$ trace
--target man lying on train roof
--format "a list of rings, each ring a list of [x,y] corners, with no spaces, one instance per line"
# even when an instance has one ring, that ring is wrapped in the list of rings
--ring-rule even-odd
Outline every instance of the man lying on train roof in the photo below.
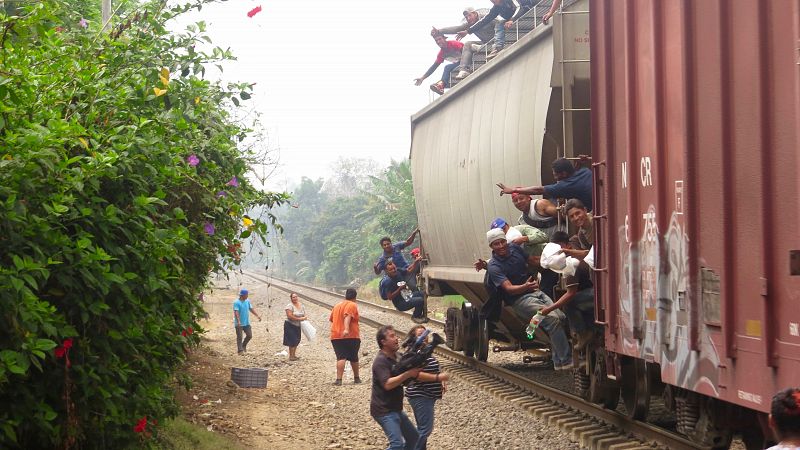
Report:
[[[553,304],[551,299],[541,291],[535,277],[529,276],[527,269],[527,257],[520,246],[513,243],[509,244],[502,230],[497,227],[488,231],[486,235],[487,241],[492,251],[492,257],[488,262],[480,259],[474,263],[476,270],[486,269],[488,273],[486,286],[491,295],[499,293],[504,303],[510,306],[519,317],[526,323],[530,321],[537,311]],[[562,323],[564,316],[560,311],[555,311],[543,319],[540,326],[550,337],[552,348],[554,366],[556,370],[567,370],[573,368],[572,351]]]
[[[553,200],[559,198],[577,198],[586,206],[588,210],[592,210],[593,205],[592,200],[592,193],[593,181],[592,173],[589,169],[584,167],[576,170],[574,165],[570,161],[565,158],[559,158],[552,163],[552,171],[557,183],[544,186],[517,187],[511,188],[502,183],[496,183],[501,190],[500,195],[518,193],[532,195],[543,195],[547,198]],[[581,160],[588,160],[588,157],[582,155]]]
[[[570,238],[570,247],[564,249],[564,253],[570,256],[583,260],[587,255],[594,244],[594,237],[592,216],[582,202],[577,199],[569,199],[565,206],[565,211],[569,220],[578,230],[576,234]]]
[[[570,329],[573,333],[576,351],[588,343],[593,336],[594,322],[594,290],[591,278],[591,269],[584,261],[580,261],[573,275],[561,274],[562,287],[566,292],[553,304],[545,307],[541,310],[542,314],[547,314],[560,308],[565,314],[569,322]],[[569,235],[562,231],[554,234],[550,242],[560,245],[564,253],[571,249]]]

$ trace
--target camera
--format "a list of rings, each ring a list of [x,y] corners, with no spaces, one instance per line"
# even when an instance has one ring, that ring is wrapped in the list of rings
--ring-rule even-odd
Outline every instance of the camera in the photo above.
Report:
[[[432,333],[431,343],[425,344],[425,338],[430,334],[430,330],[425,330],[420,336],[415,339],[409,337],[403,345],[408,349],[398,360],[394,365],[391,372],[392,376],[396,376],[411,369],[425,367],[428,359],[438,345],[444,343],[444,339],[437,333]]]

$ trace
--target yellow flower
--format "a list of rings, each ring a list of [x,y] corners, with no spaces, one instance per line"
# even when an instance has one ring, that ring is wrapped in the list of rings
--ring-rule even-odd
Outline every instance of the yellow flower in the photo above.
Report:
[[[170,73],[168,69],[163,67],[160,71],[159,77],[163,86],[167,87],[169,83],[169,79]]]
[[[254,222],[248,217],[244,217],[243,220],[243,226],[248,229],[253,226]]]
[[[197,106],[200,102],[200,97],[198,96],[199,97],[195,97],[194,101]]]
[[[158,97],[164,95],[167,91],[167,89],[160,89],[156,87],[154,87],[153,90],[156,97]]]
[[[78,138],[78,139],[82,146],[86,149],[90,148],[89,147],[88,142],[85,138],[81,137]]]

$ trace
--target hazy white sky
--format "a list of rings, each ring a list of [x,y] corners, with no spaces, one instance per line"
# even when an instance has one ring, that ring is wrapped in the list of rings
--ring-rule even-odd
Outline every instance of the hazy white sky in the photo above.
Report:
[[[226,64],[224,76],[229,80],[256,82],[255,94],[249,102],[262,114],[262,121],[280,150],[280,169],[266,185],[271,189],[284,189],[303,176],[313,178],[326,177],[331,163],[341,156],[372,158],[384,163],[407,157],[410,145],[410,116],[429,103],[432,97],[428,86],[439,79],[443,65],[419,87],[413,85],[413,79],[423,74],[434,60],[438,49],[430,35],[431,26],[441,27],[459,24],[464,6],[491,7],[490,0],[408,0],[393,2],[353,0],[231,0],[203,8],[193,19],[207,21],[209,35],[217,46],[230,48],[239,60]],[[246,13],[260,4],[262,11],[250,19]]]

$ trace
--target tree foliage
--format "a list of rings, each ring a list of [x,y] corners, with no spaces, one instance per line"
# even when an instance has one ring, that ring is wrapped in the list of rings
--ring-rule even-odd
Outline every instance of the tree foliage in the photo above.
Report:
[[[372,164],[361,163],[361,170],[355,170],[356,164],[337,164],[330,180],[311,180],[304,177],[293,193],[293,205],[281,214],[285,232],[275,247],[280,250],[281,270],[282,275],[304,281],[339,286],[353,283],[360,284],[375,276],[371,266],[381,252],[379,241],[381,237],[390,236],[396,241],[404,240],[416,225],[417,221],[409,160],[393,162],[379,173],[368,169]],[[342,185],[343,178],[351,190],[335,189],[330,193],[325,187]]]
[[[210,42],[200,22],[179,35],[167,32],[166,21],[207,1],[171,7],[164,2],[130,5],[129,12],[108,32],[101,31],[99,21],[82,22],[84,11],[73,6],[85,3],[47,0],[16,6],[13,16],[0,14],[0,328],[0,448],[50,448],[59,447],[116,448],[146,440],[159,421],[178,412],[173,397],[174,379],[189,346],[197,343],[197,317],[202,310],[198,298],[210,271],[232,259],[236,243],[252,234],[265,237],[271,213],[244,229],[241,216],[252,207],[278,207],[288,196],[261,192],[249,184],[246,175],[254,161],[236,147],[250,130],[233,120],[230,111],[251,96],[248,84],[219,85],[204,79],[205,65],[231,58],[226,50],[198,51],[199,42]]]

